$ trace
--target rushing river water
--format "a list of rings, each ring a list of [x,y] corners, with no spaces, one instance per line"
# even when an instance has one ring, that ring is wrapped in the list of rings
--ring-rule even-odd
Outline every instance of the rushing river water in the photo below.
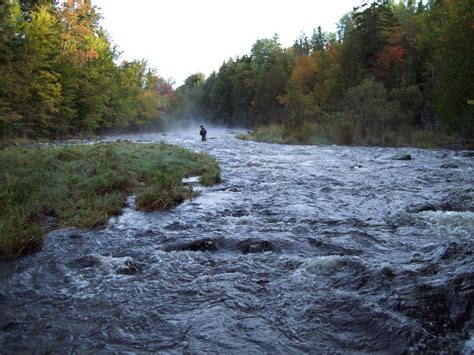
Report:
[[[121,216],[112,218],[106,228],[91,231],[67,229],[50,232],[43,250],[18,260],[0,262],[0,353],[143,352],[199,353],[204,352],[230,353],[447,352],[471,353],[474,348],[473,302],[474,296],[474,158],[463,152],[436,150],[271,145],[237,140],[231,130],[209,131],[207,143],[200,143],[197,129],[192,132],[140,135],[125,137],[140,142],[164,141],[211,154],[221,161],[223,183],[209,188],[196,187],[202,195],[167,212],[144,213],[135,211],[133,196]],[[392,160],[398,154],[411,154],[413,161]]]

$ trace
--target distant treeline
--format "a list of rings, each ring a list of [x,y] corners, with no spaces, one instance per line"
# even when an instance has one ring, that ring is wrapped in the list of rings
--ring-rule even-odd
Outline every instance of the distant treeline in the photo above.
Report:
[[[175,99],[171,84],[159,76],[142,61],[123,62],[116,65],[119,53],[109,40],[99,24],[100,16],[88,0],[69,0],[60,2],[52,0],[0,0],[0,137],[53,137],[98,132],[112,128],[127,128],[141,126],[166,111]]]
[[[339,143],[392,144],[395,137],[403,132],[436,130],[455,135],[464,141],[474,137],[474,2],[470,0],[433,0],[416,2],[412,0],[397,2],[384,0],[367,2],[346,15],[339,21],[336,33],[326,33],[319,27],[309,36],[302,33],[291,48],[282,48],[277,35],[270,39],[258,39],[252,48],[250,54],[230,59],[207,78],[199,73],[191,75],[177,91],[181,104],[179,114],[202,115],[213,121],[236,125],[259,126],[278,125],[289,135],[302,143],[316,131]]]

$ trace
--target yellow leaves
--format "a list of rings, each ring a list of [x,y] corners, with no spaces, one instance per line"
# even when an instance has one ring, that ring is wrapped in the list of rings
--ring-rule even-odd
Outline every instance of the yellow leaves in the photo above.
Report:
[[[21,8],[19,2],[14,1],[10,3],[8,1],[7,4],[0,5],[0,18],[2,21],[2,25],[0,28],[0,34],[6,30],[17,30],[18,23],[20,22],[21,14]]]
[[[39,70],[35,76],[31,85],[33,98],[36,103],[36,115],[39,125],[42,129],[46,129],[50,126],[53,114],[58,113],[61,102],[63,98],[62,93],[62,87],[60,83],[58,74],[43,70]]]
[[[36,11],[32,13],[32,17],[31,21],[26,24],[25,29],[25,35],[31,49],[34,47],[36,51],[40,52],[44,52],[47,48],[52,46],[52,43],[50,43],[57,35],[57,30],[56,26],[57,22],[56,18],[54,17],[46,6],[42,6]]]
[[[290,100],[290,96],[287,94],[283,95],[281,95],[277,97],[277,101],[282,105],[286,105],[285,106],[289,103]]]

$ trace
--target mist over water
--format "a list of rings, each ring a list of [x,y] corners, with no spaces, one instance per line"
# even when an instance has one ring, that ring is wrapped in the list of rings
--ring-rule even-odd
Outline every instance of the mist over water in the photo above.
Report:
[[[402,148],[365,148],[274,145],[236,140],[234,131],[197,122],[195,127],[175,129],[167,133],[112,137],[103,140],[128,139],[144,143],[164,141],[211,154],[221,162],[223,183],[209,188],[199,187],[194,179],[188,179],[202,194],[170,211],[146,213],[135,211],[133,195],[121,216],[112,218],[105,228],[89,231],[70,229],[57,230],[48,235],[42,251],[18,260],[0,262],[0,348],[2,353],[33,352],[157,352],[184,353],[216,352],[220,353],[421,352],[473,352],[472,302],[474,289],[474,202],[473,177],[474,159],[455,151]],[[204,124],[208,130],[207,142],[200,142],[199,124]],[[414,160],[402,161],[391,159],[398,154],[411,154]]]

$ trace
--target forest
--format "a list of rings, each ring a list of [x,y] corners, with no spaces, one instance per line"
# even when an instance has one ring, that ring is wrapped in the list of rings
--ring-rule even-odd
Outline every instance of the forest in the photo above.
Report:
[[[62,2],[51,0],[0,0],[0,138],[18,137],[33,138],[57,138],[103,132],[108,130],[135,129],[162,118],[172,103],[174,96],[171,83],[156,74],[156,70],[148,67],[146,61],[140,60],[129,62],[124,61],[119,64],[120,53],[100,25],[100,14],[89,0],[69,0]]]
[[[181,87],[174,89],[172,81],[163,79],[144,60],[120,61],[120,52],[100,24],[101,15],[89,0],[0,0],[0,138],[58,138],[136,129],[162,129],[167,122],[198,118],[220,124],[253,128],[253,139],[291,143],[369,145],[398,145],[417,144],[435,146],[456,142],[464,146],[471,146],[474,133],[474,24],[473,0],[388,1],[384,0],[369,1],[351,10],[339,20],[335,34],[316,27],[311,34],[302,33],[289,48],[282,47],[278,37],[257,39],[247,54],[228,59],[218,70],[207,77],[201,73],[190,74]]]
[[[247,54],[226,60],[219,69],[207,78],[201,73],[190,75],[182,86],[176,90],[179,105],[175,108],[176,116],[203,117],[215,122],[254,128],[253,138],[258,140],[294,143],[328,143],[374,145],[397,145],[418,144],[422,146],[438,146],[452,142],[471,146],[474,135],[474,22],[474,2],[470,0],[388,1],[380,0],[365,3],[343,16],[338,24],[336,33],[327,33],[319,26],[309,35],[302,33],[290,48],[282,48],[277,34],[272,38],[258,39]]]

